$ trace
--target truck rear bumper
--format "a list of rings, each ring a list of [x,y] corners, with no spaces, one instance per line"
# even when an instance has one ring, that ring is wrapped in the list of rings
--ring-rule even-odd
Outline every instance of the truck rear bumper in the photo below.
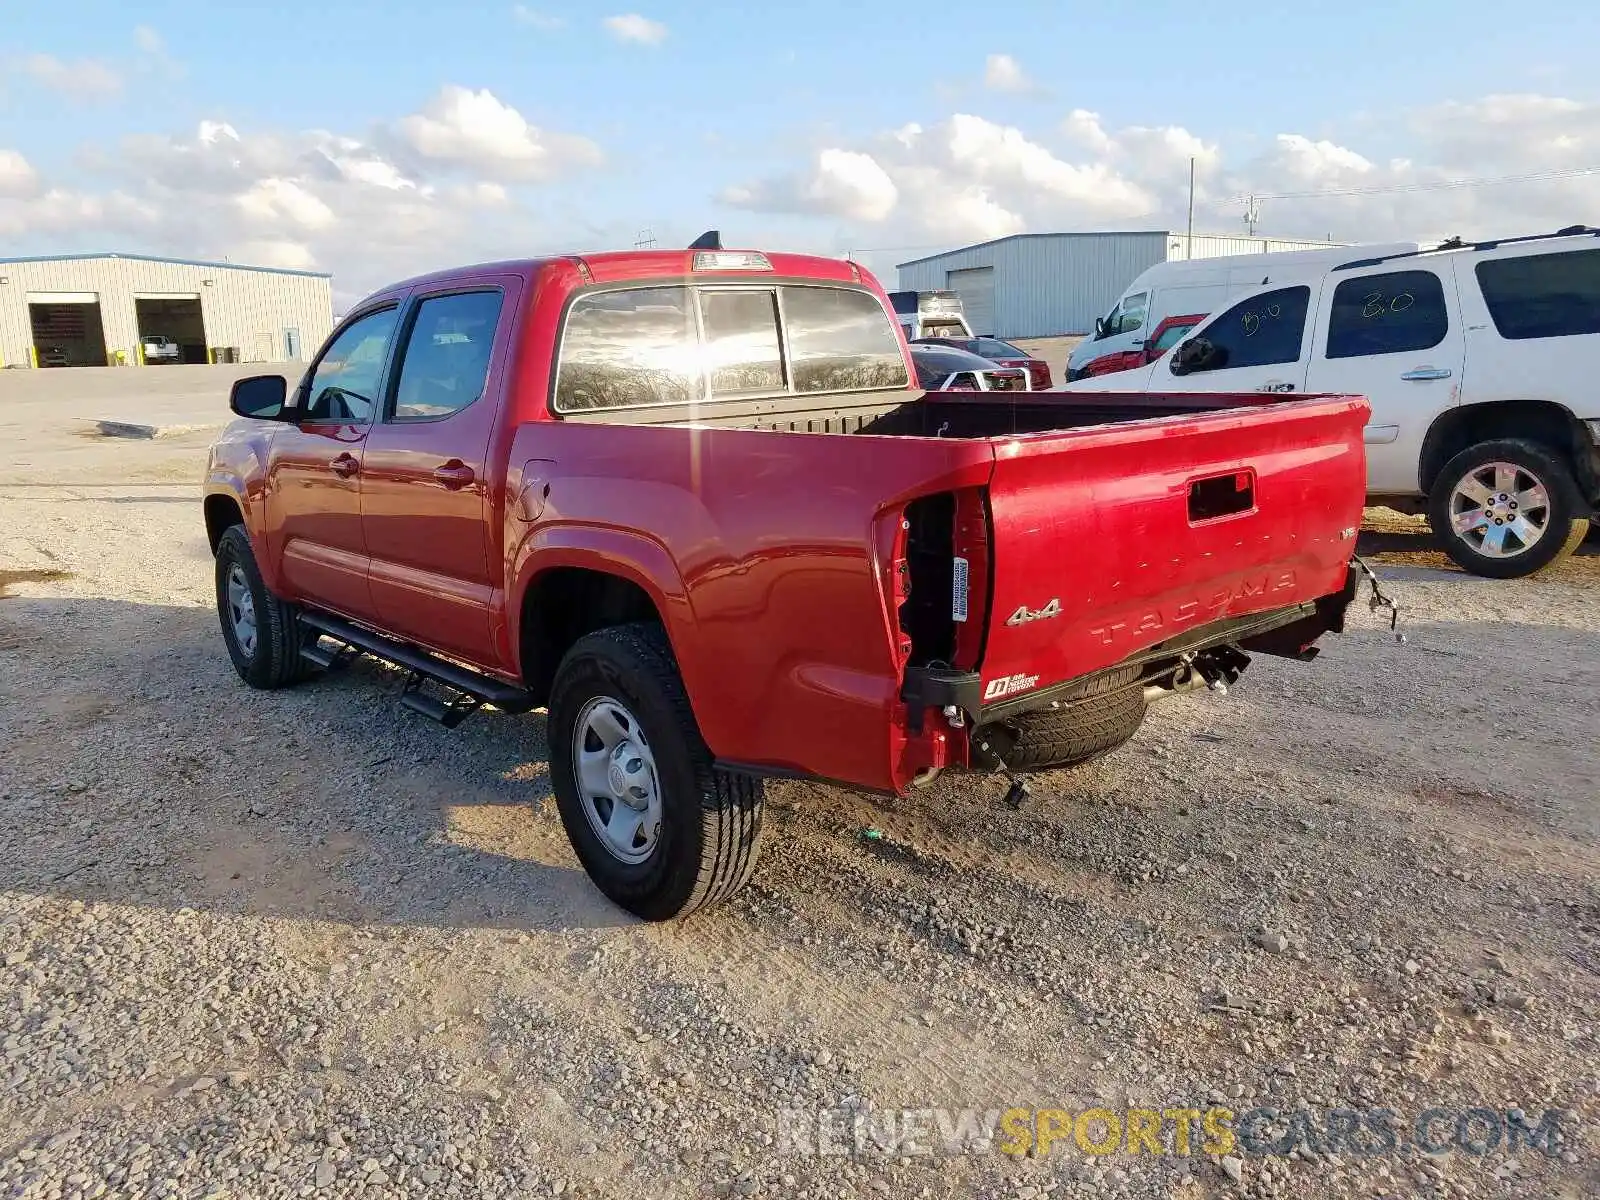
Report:
[[[1024,676],[1017,684],[1028,690],[985,703],[981,674],[934,667],[908,669],[901,695],[908,707],[909,729],[914,738],[976,730],[1042,710],[1061,710],[1104,699],[1105,691],[1084,685],[1139,669],[1120,688],[1142,688],[1151,699],[1217,683],[1231,683],[1249,662],[1249,650],[1308,661],[1319,652],[1314,644],[1324,633],[1343,632],[1347,608],[1355,595],[1360,577],[1352,567],[1341,590],[1315,600],[1211,623],[1137,652],[1097,672],[1033,689]]]

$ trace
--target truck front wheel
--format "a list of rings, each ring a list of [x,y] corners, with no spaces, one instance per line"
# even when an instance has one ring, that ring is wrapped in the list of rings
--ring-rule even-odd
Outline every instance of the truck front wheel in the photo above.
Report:
[[[631,624],[604,629],[579,639],[562,659],[553,683],[548,708],[551,782],[565,830],[584,868],[601,891],[621,907],[647,920],[669,920],[725,900],[748,881],[758,859],[764,788],[758,779],[719,770],[701,737],[665,632],[653,624]]]
[[[1540,443],[1519,438],[1482,442],[1459,453],[1444,465],[1430,492],[1428,508],[1429,523],[1450,558],[1469,573],[1491,578],[1507,579],[1528,576],[1569,555],[1583,540],[1589,527],[1570,468],[1561,456]]]
[[[305,639],[296,618],[296,608],[270,591],[264,582],[244,527],[236,524],[225,531],[218,542],[215,560],[215,582],[217,605],[226,648],[237,674],[253,688],[276,689],[299,681],[315,670],[299,653]]]

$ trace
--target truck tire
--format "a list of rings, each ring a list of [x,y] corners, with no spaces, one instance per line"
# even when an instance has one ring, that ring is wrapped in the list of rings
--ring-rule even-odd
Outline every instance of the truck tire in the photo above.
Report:
[[[1570,468],[1563,455],[1543,444],[1523,439],[1499,439],[1473,445],[1447,461],[1433,485],[1428,502],[1428,521],[1449,557],[1467,572],[1488,578],[1507,579],[1529,576],[1571,554],[1586,536],[1589,522]]]
[[[218,612],[229,657],[240,678],[253,688],[268,690],[288,686],[307,677],[315,668],[300,656],[304,635],[295,615],[296,607],[278,597],[265,586],[244,527],[236,524],[225,531],[219,541],[215,558],[215,583]]]
[[[748,881],[758,857],[765,788],[757,778],[719,770],[701,736],[665,632],[655,624],[613,626],[582,637],[567,653],[557,669],[548,703],[551,782],[564,827],[583,866],[599,889],[619,906],[648,921],[670,920],[726,900]]]
[[[1133,666],[1099,677],[1066,694],[1065,699],[1079,701],[1068,708],[1027,713],[998,725],[980,729],[974,739],[974,752],[981,765],[986,755],[982,745],[986,739],[1012,772],[1032,772],[1081,765],[1110,753],[1128,741],[1142,725],[1147,706],[1139,680],[1142,668]]]

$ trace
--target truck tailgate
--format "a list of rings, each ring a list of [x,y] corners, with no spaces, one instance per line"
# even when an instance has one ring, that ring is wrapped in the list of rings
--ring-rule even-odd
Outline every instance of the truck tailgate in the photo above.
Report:
[[[990,493],[993,544],[991,601],[981,674],[985,704],[995,703],[1115,664],[1141,650],[1214,622],[1310,601],[1342,589],[1361,519],[1366,482],[1362,431],[1369,410],[1364,398],[1315,397],[1266,405],[998,440]]]

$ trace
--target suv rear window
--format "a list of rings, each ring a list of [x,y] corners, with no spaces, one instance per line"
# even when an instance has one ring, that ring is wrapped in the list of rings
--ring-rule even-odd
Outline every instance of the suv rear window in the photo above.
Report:
[[[1600,249],[1494,259],[1478,263],[1475,272],[1489,312],[1501,337],[1518,340],[1600,333]]]
[[[776,287],[649,287],[589,293],[578,298],[569,311],[561,343],[555,401],[556,411],[575,413],[603,409],[678,405],[764,396],[909,387],[900,339],[882,303],[871,293],[841,287],[791,285]]]

